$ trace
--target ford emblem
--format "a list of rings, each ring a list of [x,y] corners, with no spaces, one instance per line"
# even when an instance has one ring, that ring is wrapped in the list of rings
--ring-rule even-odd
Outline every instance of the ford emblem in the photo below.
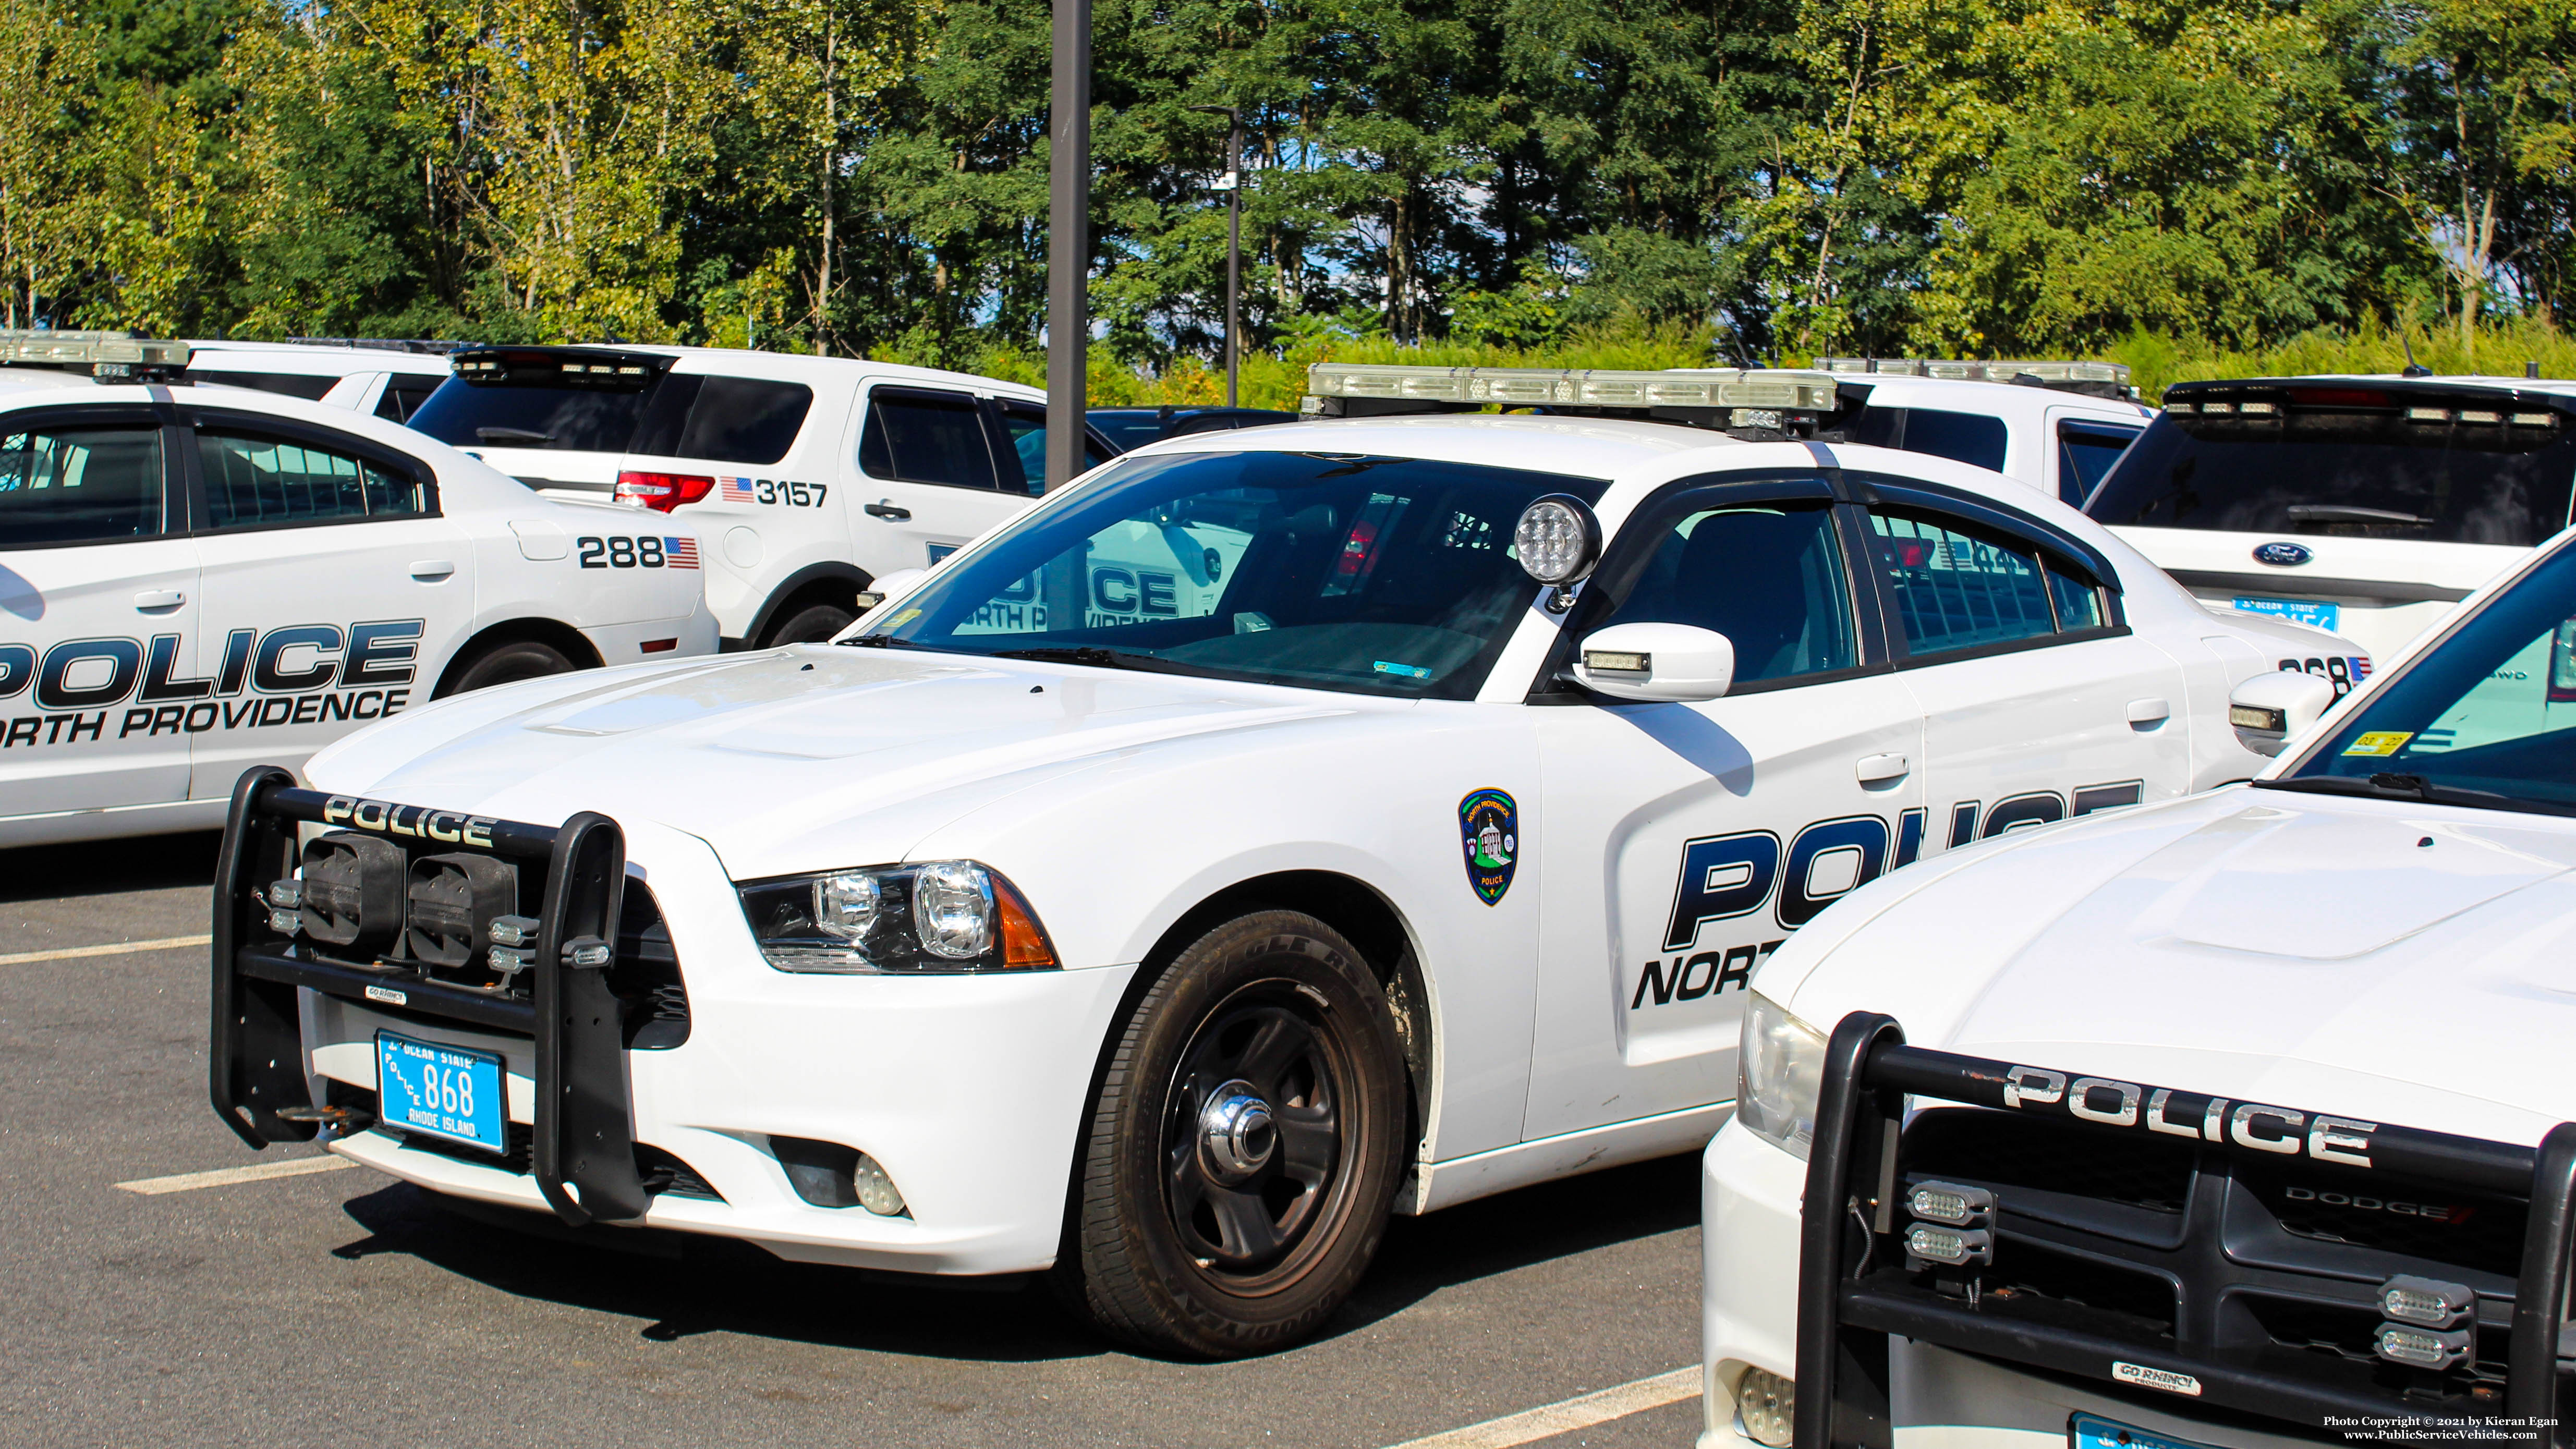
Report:
[[[2257,561],[2267,565],[2285,567],[2302,565],[2310,562],[2313,556],[2310,549],[2297,543],[2274,541],[2257,546],[2252,552]]]

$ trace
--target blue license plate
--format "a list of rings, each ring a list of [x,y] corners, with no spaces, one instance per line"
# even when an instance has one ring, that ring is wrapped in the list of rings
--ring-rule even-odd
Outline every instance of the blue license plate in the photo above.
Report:
[[[2232,599],[2235,610],[2275,617],[2331,631],[2338,629],[2340,606],[2335,603],[2305,600],[2288,600],[2239,596]]]
[[[2208,1449],[2208,1446],[2108,1420],[2090,1414],[2076,1413],[2069,1420],[2070,1449]]]
[[[494,1054],[425,1043],[380,1030],[376,1037],[379,1073],[379,1121],[388,1126],[429,1135],[498,1154],[507,1151],[502,1059]]]

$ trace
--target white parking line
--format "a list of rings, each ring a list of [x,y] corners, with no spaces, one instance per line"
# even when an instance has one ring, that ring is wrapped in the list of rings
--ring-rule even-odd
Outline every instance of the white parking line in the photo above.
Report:
[[[1399,1444],[1390,1449],[1506,1449],[1699,1396],[1702,1368],[1689,1367],[1496,1419]]]
[[[0,965],[29,964],[50,961],[184,948],[210,945],[210,935],[191,936],[0,955]]]
[[[360,1165],[350,1159],[334,1156],[313,1156],[240,1167],[121,1182],[116,1187],[143,1195],[157,1195],[338,1170]]]

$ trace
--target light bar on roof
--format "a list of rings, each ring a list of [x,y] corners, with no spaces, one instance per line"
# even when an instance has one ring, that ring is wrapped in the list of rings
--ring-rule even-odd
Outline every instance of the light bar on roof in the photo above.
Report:
[[[128,332],[64,330],[0,330],[0,364],[38,365],[107,369],[101,375],[121,375],[137,367],[182,368],[188,363],[192,351],[185,341],[152,339]]]
[[[2007,383],[2024,374],[2043,382],[2102,382],[2127,386],[2132,372],[2127,365],[2100,361],[2048,360],[1965,361],[1938,359],[1818,358],[1817,369],[1838,375],[1868,374]]]
[[[1310,366],[1308,392],[1319,397],[1422,401],[1477,405],[1637,408],[1671,407],[1829,410],[1837,404],[1833,377],[1811,370],[1593,370],[1318,363]]]

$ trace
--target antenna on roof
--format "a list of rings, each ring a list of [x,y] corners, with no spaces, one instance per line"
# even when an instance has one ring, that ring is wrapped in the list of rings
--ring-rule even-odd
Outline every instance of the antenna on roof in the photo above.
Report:
[[[2401,344],[2405,351],[2406,364],[2401,373],[2401,377],[2412,378],[2428,377],[2434,375],[2433,370],[2417,363],[2411,348],[2411,340],[2401,336]]]

